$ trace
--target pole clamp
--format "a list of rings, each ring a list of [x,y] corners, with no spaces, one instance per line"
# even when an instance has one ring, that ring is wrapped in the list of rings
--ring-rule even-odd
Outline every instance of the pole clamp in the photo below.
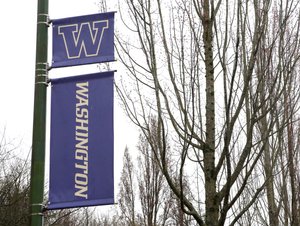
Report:
[[[49,67],[48,63],[41,62],[37,62],[36,65],[36,80],[35,84],[43,84],[47,86],[48,86],[49,82],[48,75]]]
[[[33,204],[30,206],[35,207],[39,207],[40,212],[35,212],[31,213],[31,216],[41,216],[45,215],[43,214],[45,206],[45,205],[41,203],[42,204]]]
[[[38,15],[37,24],[44,24],[49,27],[51,22],[51,21],[48,14],[39,13]]]

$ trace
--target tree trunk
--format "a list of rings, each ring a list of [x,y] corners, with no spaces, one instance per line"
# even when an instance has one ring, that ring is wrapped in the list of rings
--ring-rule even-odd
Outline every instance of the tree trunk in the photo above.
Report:
[[[219,209],[217,197],[216,187],[215,154],[215,113],[214,78],[213,48],[213,21],[210,15],[210,5],[209,0],[205,0],[203,4],[203,15],[202,19],[203,29],[203,39],[204,47],[205,65],[206,87],[206,143],[208,147],[204,152],[204,163],[205,185],[205,203],[206,215],[205,219],[206,225],[212,226],[216,226],[218,223],[218,217]]]

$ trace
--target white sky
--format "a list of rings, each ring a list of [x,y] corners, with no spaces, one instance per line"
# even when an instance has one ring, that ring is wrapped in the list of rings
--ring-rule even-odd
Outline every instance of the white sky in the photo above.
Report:
[[[7,140],[12,140],[21,141],[22,150],[27,151],[31,148],[32,130],[33,108],[34,80],[35,62],[36,19],[37,9],[37,0],[25,1],[21,0],[15,1],[1,1],[0,6],[0,42],[1,46],[0,53],[0,100],[1,104],[0,113],[0,135],[5,127]],[[124,114],[116,99],[115,104],[115,176],[118,180],[121,165],[120,162],[123,156],[123,152],[126,145],[133,148],[135,147],[135,141],[137,133],[129,123],[127,118]],[[68,17],[98,13],[99,10],[95,0],[49,0],[49,13],[50,19],[54,19]],[[54,77],[92,73],[98,71],[95,65],[89,66],[72,67],[63,69],[52,69],[49,74],[49,78]],[[48,88],[48,121],[50,116],[49,109],[50,111],[50,88]],[[108,0],[110,5],[116,5],[117,0]],[[51,45],[51,26],[49,29],[49,45]],[[116,6],[108,9],[110,11],[118,11]],[[50,63],[51,57],[51,49],[50,47],[48,60]],[[115,67],[118,71],[115,75],[116,78],[121,72]],[[49,134],[49,125],[48,127],[47,138]],[[48,151],[49,145],[46,146]],[[115,188],[117,189],[117,183]]]

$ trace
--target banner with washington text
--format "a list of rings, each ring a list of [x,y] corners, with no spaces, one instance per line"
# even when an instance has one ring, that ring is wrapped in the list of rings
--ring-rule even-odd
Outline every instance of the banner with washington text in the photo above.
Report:
[[[106,13],[96,14],[53,20],[53,43],[52,50],[53,52],[52,67],[61,67],[78,65],[114,61],[114,12],[108,12]]]
[[[50,167],[49,194],[49,200],[47,209],[57,209],[78,207],[110,204],[114,204],[113,151],[114,146],[113,129],[113,80],[114,72],[100,73],[56,79],[51,80],[52,87],[51,94]]]

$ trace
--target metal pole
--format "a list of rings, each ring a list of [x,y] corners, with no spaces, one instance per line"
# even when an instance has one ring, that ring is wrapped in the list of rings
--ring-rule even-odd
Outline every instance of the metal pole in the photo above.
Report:
[[[43,226],[43,205],[44,191],[45,151],[46,117],[46,108],[47,86],[47,78],[48,70],[47,57],[48,35],[48,0],[38,0],[37,21],[37,29],[36,52],[35,90],[34,99],[34,110],[32,144],[31,176],[30,191],[31,219],[30,217],[31,226]]]

